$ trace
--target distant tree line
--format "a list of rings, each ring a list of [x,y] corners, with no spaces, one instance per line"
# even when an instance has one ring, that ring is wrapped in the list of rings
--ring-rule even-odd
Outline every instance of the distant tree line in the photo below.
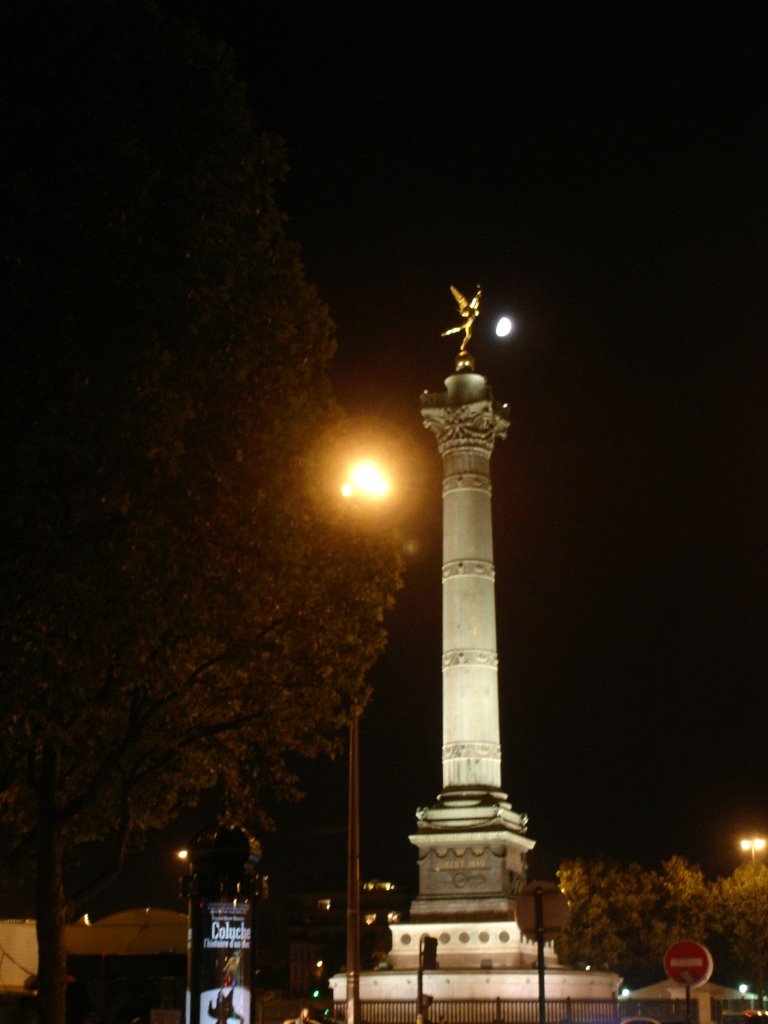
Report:
[[[713,955],[716,977],[725,984],[747,983],[753,993],[762,994],[768,957],[768,867],[761,863],[739,865],[731,875],[708,881],[700,867],[676,855],[655,870],[602,858],[590,860],[572,859],[562,862],[557,876],[569,903],[570,917],[566,929],[556,941],[556,949],[563,965],[612,971],[621,975],[630,989],[663,979],[663,955],[671,944],[685,938],[705,943]]]

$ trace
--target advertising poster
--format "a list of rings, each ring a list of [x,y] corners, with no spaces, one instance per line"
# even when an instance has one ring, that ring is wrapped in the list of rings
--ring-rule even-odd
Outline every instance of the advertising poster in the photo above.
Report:
[[[201,902],[197,905],[196,921],[190,939],[195,947],[191,960],[196,966],[197,978],[190,978],[189,1002],[199,997],[197,1022],[193,1006],[188,1007],[193,1011],[188,1019],[195,1024],[251,1024],[251,985],[252,907],[250,902],[237,901]]]

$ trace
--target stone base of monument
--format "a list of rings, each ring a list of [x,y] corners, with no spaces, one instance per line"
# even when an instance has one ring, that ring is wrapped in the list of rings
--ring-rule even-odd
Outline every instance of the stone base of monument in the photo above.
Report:
[[[418,848],[419,892],[410,909],[410,921],[461,920],[496,920],[508,921],[514,918],[515,895],[524,876],[524,856],[533,843],[523,836],[496,829],[471,832],[420,832],[409,839]]]
[[[462,1000],[483,1002],[495,1000],[537,1000],[539,996],[539,980],[537,969],[508,969],[458,968],[454,970],[441,968],[423,973],[423,990],[437,1002],[445,1000]],[[545,988],[547,1000],[616,1000],[621,979],[618,975],[605,972],[579,971],[552,965],[545,970]],[[415,1007],[418,987],[417,970],[391,970],[364,972],[359,977],[360,1003],[413,1001]],[[335,1004],[343,1004],[346,1000],[347,977],[343,973],[329,979]]]
[[[391,925],[392,945],[388,958],[389,967],[396,970],[418,970],[420,937],[430,935],[437,939],[437,960],[440,970],[469,969],[495,970],[500,969],[537,969],[537,945],[523,937],[514,921],[494,921],[450,922],[414,922]],[[551,943],[545,945],[545,966],[554,968],[559,965]]]
[[[423,990],[437,1001],[448,1000],[488,1001],[495,1000],[537,1000],[539,996],[539,980],[537,964],[537,944],[523,937],[514,921],[493,920],[450,923],[435,921],[391,925],[392,945],[385,969],[362,972],[359,979],[360,1003],[415,1001],[417,997],[419,949],[421,936],[430,935],[437,939],[437,969],[423,972]],[[552,943],[546,943],[544,950],[546,999],[613,1000],[617,998],[621,978],[613,973],[570,969],[559,965]],[[344,973],[329,979],[336,1005],[346,1001],[347,978]]]

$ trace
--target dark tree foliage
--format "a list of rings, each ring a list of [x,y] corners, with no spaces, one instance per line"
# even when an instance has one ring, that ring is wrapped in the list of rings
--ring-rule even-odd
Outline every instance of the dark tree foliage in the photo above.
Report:
[[[661,871],[649,870],[637,864],[623,864],[603,858],[591,860],[572,859],[563,863],[558,872],[559,883],[569,902],[570,917],[564,932],[555,942],[560,960],[569,966],[594,968],[618,973],[630,987],[648,984],[663,976],[663,955],[671,944],[685,938],[705,942],[710,931],[712,890],[699,867],[676,855],[662,864]]]
[[[766,992],[768,963],[768,867],[763,863],[752,863],[738,866],[731,876],[717,879],[713,887],[713,951],[717,963],[723,960],[733,969],[736,977],[749,981],[751,990],[758,995],[760,1005],[763,1005]]]
[[[118,867],[129,837],[166,824],[205,787],[220,786],[230,814],[253,821],[265,795],[295,790],[295,756],[333,752],[352,703],[367,699],[364,676],[385,642],[381,618],[399,581],[393,539],[332,504],[320,480],[324,451],[345,432],[325,375],[334,350],[332,323],[286,235],[274,192],[285,171],[282,148],[274,138],[257,137],[226,55],[190,29],[166,22],[150,4],[81,0],[57,5],[16,4],[6,10],[5,136],[13,152],[4,186],[4,395],[1,403],[4,495],[0,513],[2,584],[0,822],[3,853],[36,866],[41,1010],[43,1024],[63,1021],[63,923],[78,903],[66,876],[79,844],[96,840],[113,844],[105,875]]]
[[[688,938],[706,944],[712,954],[717,981],[734,986],[746,980],[759,998],[765,993],[768,958],[768,867],[760,863],[738,866],[731,875],[708,881],[700,867],[674,855],[656,870],[600,858],[591,860],[573,859],[562,862],[557,876],[570,905],[570,918],[564,931],[555,942],[557,952],[563,964],[578,967],[591,966],[619,973],[631,988],[652,983],[663,977],[664,952],[675,942]]]

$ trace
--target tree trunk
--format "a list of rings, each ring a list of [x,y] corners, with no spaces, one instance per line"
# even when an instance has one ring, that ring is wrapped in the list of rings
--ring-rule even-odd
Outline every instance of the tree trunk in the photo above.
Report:
[[[40,1024],[66,1024],[66,953],[64,941],[66,906],[62,867],[62,845],[61,824],[57,807],[58,757],[55,751],[46,747],[43,752],[38,789],[38,827],[36,901],[36,924],[38,947],[38,1003]]]

